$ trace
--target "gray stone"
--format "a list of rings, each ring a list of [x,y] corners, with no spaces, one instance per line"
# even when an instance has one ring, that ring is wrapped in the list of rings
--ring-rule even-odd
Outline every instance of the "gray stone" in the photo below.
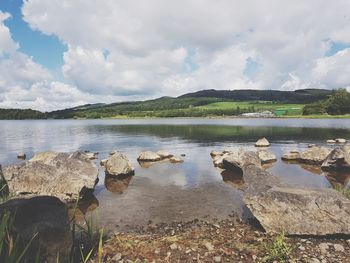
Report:
[[[330,139],[326,141],[328,144],[334,144],[337,142],[335,140],[331,139]]]
[[[262,138],[258,140],[255,144],[256,147],[266,147],[270,146],[270,145],[269,141],[265,138]]]
[[[157,151],[157,153],[160,157],[162,159],[170,158],[174,156],[173,154],[169,152],[164,150],[159,150],[161,151]]]
[[[272,163],[273,162],[277,161],[277,159],[275,155],[271,152],[267,150],[259,150],[258,153],[259,159],[260,159],[262,164]]]
[[[140,162],[151,162],[160,161],[162,159],[161,156],[160,157],[157,153],[150,151],[144,151],[142,152],[141,152],[137,160]]]
[[[339,138],[335,139],[335,142],[338,143],[345,143],[348,141],[346,139],[342,138]]]
[[[331,151],[331,152],[327,157],[321,166],[322,170],[329,171],[350,171],[350,155],[347,147],[338,147]]]
[[[304,189],[288,187],[272,187],[271,189],[257,193],[252,193],[244,195],[244,202],[266,231],[270,233],[277,233],[283,231],[287,234],[292,235],[320,235],[343,234],[350,234],[350,200],[346,198],[336,191],[331,189]]]
[[[184,160],[178,157],[174,156],[172,157],[168,160],[172,163],[182,163],[183,161]]]
[[[22,152],[20,153],[18,153],[17,158],[23,160],[27,159],[26,158],[26,154]]]
[[[56,196],[65,201],[72,201],[84,195],[92,193],[97,182],[98,178],[98,170],[96,165],[82,152],[76,152],[71,154],[54,152],[44,152],[36,155],[31,159],[22,163],[8,166],[3,169],[4,178],[7,183],[10,193],[17,195],[27,194],[44,195]]]
[[[301,153],[299,160],[300,162],[308,164],[321,165],[330,153],[333,150],[328,148],[322,147],[312,147]]]
[[[345,250],[343,246],[339,244],[335,244],[333,245],[335,250],[335,251],[340,252],[344,252]]]
[[[223,154],[224,153],[216,150],[213,150],[213,152],[212,150],[210,154],[212,158],[215,158],[217,156],[222,156]]]
[[[300,155],[299,151],[290,151],[289,153],[285,153],[282,157],[281,159],[285,161],[295,161],[299,160],[300,156]]]
[[[134,174],[134,169],[131,164],[127,157],[123,154],[119,152],[116,152],[108,158],[106,163],[105,164],[106,174],[114,176],[129,175]]]

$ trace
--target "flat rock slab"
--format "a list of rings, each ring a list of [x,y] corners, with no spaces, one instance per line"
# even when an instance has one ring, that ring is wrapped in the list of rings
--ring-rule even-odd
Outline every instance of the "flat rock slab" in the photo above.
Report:
[[[305,189],[286,187],[272,187],[271,189],[255,194],[248,193],[244,197],[244,202],[265,230],[270,233],[277,233],[283,231],[289,235],[328,235],[343,234],[350,235],[350,201],[339,193],[331,189]]]
[[[65,201],[74,201],[79,197],[93,192],[96,183],[98,179],[98,168],[83,152],[76,152],[71,154],[54,152],[44,152],[34,156],[33,158],[20,164],[12,165],[8,166],[3,169],[4,178],[8,184],[9,192],[16,195],[29,194],[55,196]]]

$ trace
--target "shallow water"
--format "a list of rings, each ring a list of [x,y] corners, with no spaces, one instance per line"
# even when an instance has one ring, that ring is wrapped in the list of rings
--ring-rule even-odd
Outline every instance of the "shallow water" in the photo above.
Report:
[[[16,162],[17,153],[25,152],[29,158],[39,152],[49,150],[68,152],[78,150],[88,150],[99,153],[99,159],[105,159],[111,150],[118,150],[126,154],[136,168],[135,176],[118,179],[104,178],[104,171],[100,166],[100,180],[94,192],[96,199],[92,208],[99,204],[98,211],[101,223],[112,229],[118,226],[125,228],[129,225],[142,225],[148,222],[188,221],[197,218],[224,218],[232,214],[242,215],[244,211],[242,207],[240,186],[243,182],[233,175],[227,174],[220,175],[221,171],[213,167],[209,152],[214,149],[221,150],[232,147],[244,147],[253,149],[254,142],[261,137],[267,137],[271,143],[270,150],[275,153],[279,161],[266,168],[289,184],[315,188],[330,187],[335,184],[345,185],[349,183],[350,177],[344,174],[342,182],[334,182],[317,168],[282,162],[280,158],[284,152],[294,149],[304,150],[310,142],[323,145],[326,140],[340,137],[350,139],[350,120],[275,119],[138,119],[131,120],[49,120],[27,121],[0,121],[0,164],[5,165]],[[184,163],[176,164],[163,162],[144,169],[135,160],[141,150],[156,150],[165,149],[177,155],[185,154]],[[84,211],[90,210],[85,206]]]

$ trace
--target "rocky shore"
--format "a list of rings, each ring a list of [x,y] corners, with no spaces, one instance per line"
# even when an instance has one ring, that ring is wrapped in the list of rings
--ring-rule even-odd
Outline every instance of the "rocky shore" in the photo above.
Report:
[[[285,262],[322,263],[349,262],[350,240],[319,237],[286,237],[283,241],[290,250],[286,258],[280,261],[271,258],[271,250],[274,246],[278,237],[274,234],[266,234],[260,227],[233,218],[212,223],[199,220],[188,222],[174,222],[170,224],[153,225],[151,221],[148,226],[130,233],[116,233],[107,240],[103,249],[103,262],[117,262],[121,263],[142,262],[245,262]]]
[[[103,262],[275,262],[303,262],[307,263],[350,262],[347,255],[350,251],[350,200],[335,189],[313,189],[291,186],[264,169],[264,165],[273,165],[278,159],[269,149],[270,143],[265,137],[255,143],[255,150],[235,149],[214,150],[210,153],[214,165],[223,177],[239,178],[238,183],[232,185],[242,191],[244,210],[249,215],[244,220],[233,216],[224,220],[209,220],[202,218],[184,222],[175,222],[153,223],[151,220],[147,226],[135,226],[131,231],[123,233],[114,233],[105,243],[102,250]],[[30,240],[32,236],[38,234],[40,243],[44,248],[46,260],[55,263],[55,254],[68,255],[73,242],[70,232],[70,223],[78,217],[76,213],[77,207],[83,219],[90,206],[84,206],[82,201],[93,197],[94,189],[98,181],[99,169],[104,169],[106,188],[121,194],[127,189],[135,173],[135,169],[127,156],[118,151],[112,151],[108,157],[100,161],[101,168],[97,166],[96,153],[86,152],[67,153],[47,152],[37,154],[31,159],[0,169],[1,196],[7,195],[11,200],[0,204],[0,215],[7,211],[15,216],[18,209],[20,217],[14,221],[16,231],[22,233],[26,241]],[[283,155],[282,160],[295,163],[311,165],[323,170],[334,172],[336,177],[338,171],[350,171],[350,146],[346,145],[346,140],[338,138],[327,143],[335,147],[321,147],[313,145],[301,152],[294,150]],[[161,150],[156,152],[142,151],[136,160],[143,169],[165,162],[175,165],[185,160],[167,151]],[[272,257],[274,246],[284,246],[283,258]],[[97,198],[94,206],[98,206]]]

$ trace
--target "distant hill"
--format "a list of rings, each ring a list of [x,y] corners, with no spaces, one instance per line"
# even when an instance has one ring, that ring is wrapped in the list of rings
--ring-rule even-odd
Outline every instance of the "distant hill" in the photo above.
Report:
[[[238,101],[270,101],[288,103],[310,103],[326,99],[331,95],[332,91],[328,90],[320,89],[304,89],[293,91],[264,90],[216,90],[213,89],[209,90],[204,90],[192,93],[184,94],[178,98],[184,98],[188,97],[197,98],[204,97],[211,98],[215,97],[216,98],[226,99]]]
[[[203,90],[192,93],[188,93],[178,97],[162,97],[157,99],[142,101],[122,102],[107,104],[102,103],[88,104],[66,109],[43,113],[35,110],[4,109],[0,109],[0,119],[55,119],[78,118],[128,117],[194,117],[232,115],[238,115],[242,113],[260,110],[261,109],[269,110],[271,106],[263,102],[268,102],[272,105],[271,109],[275,109],[281,104],[298,104],[302,107],[306,104],[312,103],[327,99],[333,92],[329,90],[317,89],[305,89],[293,91],[261,90]],[[205,105],[210,105],[222,102],[236,102],[239,104],[229,104],[235,106],[215,107],[202,107]],[[241,102],[248,102],[242,106]]]

